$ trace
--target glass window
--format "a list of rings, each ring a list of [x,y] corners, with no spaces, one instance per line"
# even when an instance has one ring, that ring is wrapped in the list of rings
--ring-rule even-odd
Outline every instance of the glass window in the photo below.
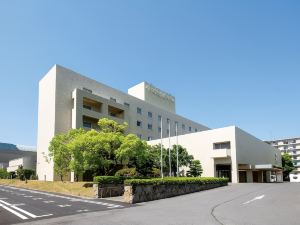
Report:
[[[160,123],[162,119],[162,116],[158,115],[158,122]]]
[[[158,131],[160,134],[162,130],[161,127],[158,127]]]
[[[88,122],[83,122],[83,127],[88,128],[92,128],[92,124]]]
[[[137,126],[140,127],[142,127],[142,121],[137,120],[139,121],[137,121]]]
[[[116,102],[116,99],[112,97],[110,97],[110,100],[114,102]]]
[[[185,130],[185,124],[182,124],[182,130]]]
[[[138,107],[137,108],[137,113],[141,115],[142,113],[142,109]]]
[[[148,124],[148,129],[151,130],[152,130],[152,124]]]
[[[130,104],[126,102],[124,102],[124,105],[128,107],[130,107]]]
[[[189,131],[191,132],[192,131],[192,127],[189,127]]]
[[[152,112],[148,112],[148,117],[151,118],[152,118],[153,114],[152,116]]]
[[[231,146],[230,142],[223,142],[219,143],[214,143],[213,145],[213,149],[217,150],[218,149],[230,149],[231,147]]]

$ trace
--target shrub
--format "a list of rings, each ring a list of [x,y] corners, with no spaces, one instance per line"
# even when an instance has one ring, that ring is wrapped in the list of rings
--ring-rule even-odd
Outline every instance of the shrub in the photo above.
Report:
[[[229,179],[225,178],[204,178],[206,177],[200,178],[184,177],[182,178],[168,178],[160,179],[162,178],[144,179],[128,179],[124,181],[124,184],[128,186],[145,185],[168,185],[179,184],[183,185],[188,184],[197,184],[201,185],[208,184],[218,184],[216,183],[227,185]]]
[[[123,169],[122,169],[116,172],[115,176],[130,177],[132,177],[133,178],[138,176],[138,174],[136,170],[136,168],[125,168]]]
[[[9,174],[6,169],[0,169],[0,179],[5,179],[9,177]]]
[[[120,176],[96,176],[98,177],[94,177],[94,183],[101,184],[123,184],[125,178]]]

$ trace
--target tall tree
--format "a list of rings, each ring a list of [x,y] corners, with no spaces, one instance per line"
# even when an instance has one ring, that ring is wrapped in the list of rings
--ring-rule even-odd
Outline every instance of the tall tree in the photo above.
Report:
[[[189,169],[191,170],[187,171],[187,176],[190,177],[197,177],[201,176],[201,175],[203,171],[202,166],[199,160],[193,160],[190,166],[189,165]]]
[[[295,168],[293,163],[292,158],[288,153],[284,153],[282,156],[282,162],[283,172],[283,176],[284,180],[289,180],[289,176],[290,172],[292,172]]]

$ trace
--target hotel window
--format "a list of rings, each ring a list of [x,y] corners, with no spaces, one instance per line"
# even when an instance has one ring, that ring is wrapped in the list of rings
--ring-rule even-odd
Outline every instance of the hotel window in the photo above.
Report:
[[[92,128],[92,124],[89,122],[83,122],[83,127],[88,128]]]
[[[124,102],[124,104],[126,107],[130,107],[130,104],[126,102]]]
[[[92,107],[88,105],[83,105],[83,108],[90,110],[92,110]]]
[[[139,121],[137,121],[137,126],[140,127],[142,127],[142,121],[137,120]]]
[[[231,147],[231,146],[230,142],[223,142],[219,143],[214,143],[213,145],[213,149],[217,150],[220,149],[230,149]]]
[[[152,112],[148,112],[148,118],[152,118],[153,115]]]
[[[141,114],[140,115],[142,114],[142,109],[138,107],[137,108],[137,114]]]
[[[189,127],[189,131],[191,132],[192,131],[192,127]]]
[[[170,122],[170,119],[168,117],[167,119],[167,123],[169,126]]]
[[[158,122],[161,122],[162,118],[162,116],[158,115]]]
[[[169,129],[167,129],[167,135],[171,134],[170,133]]]
[[[158,127],[158,131],[160,134],[162,130],[161,127]]]
[[[195,128],[195,132],[198,132],[198,130],[199,129]]]
[[[148,129],[151,130],[152,130],[152,126],[153,128],[152,124],[148,124]]]
[[[150,135],[148,138],[148,141],[151,141],[152,139],[152,137]]]
[[[186,125],[182,124],[182,130],[185,130],[185,126]]]

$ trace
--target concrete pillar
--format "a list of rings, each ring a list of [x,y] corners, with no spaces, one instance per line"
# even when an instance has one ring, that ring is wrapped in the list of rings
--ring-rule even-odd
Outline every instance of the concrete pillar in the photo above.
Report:
[[[232,166],[231,170],[232,168],[232,183],[239,183],[239,180],[238,167],[236,163],[232,163],[231,167]]]
[[[247,177],[247,181],[248,183],[252,183],[253,181],[253,175],[251,170],[248,170],[246,173]]]
[[[73,170],[71,173],[71,182],[74,182],[75,180],[75,174]]]

